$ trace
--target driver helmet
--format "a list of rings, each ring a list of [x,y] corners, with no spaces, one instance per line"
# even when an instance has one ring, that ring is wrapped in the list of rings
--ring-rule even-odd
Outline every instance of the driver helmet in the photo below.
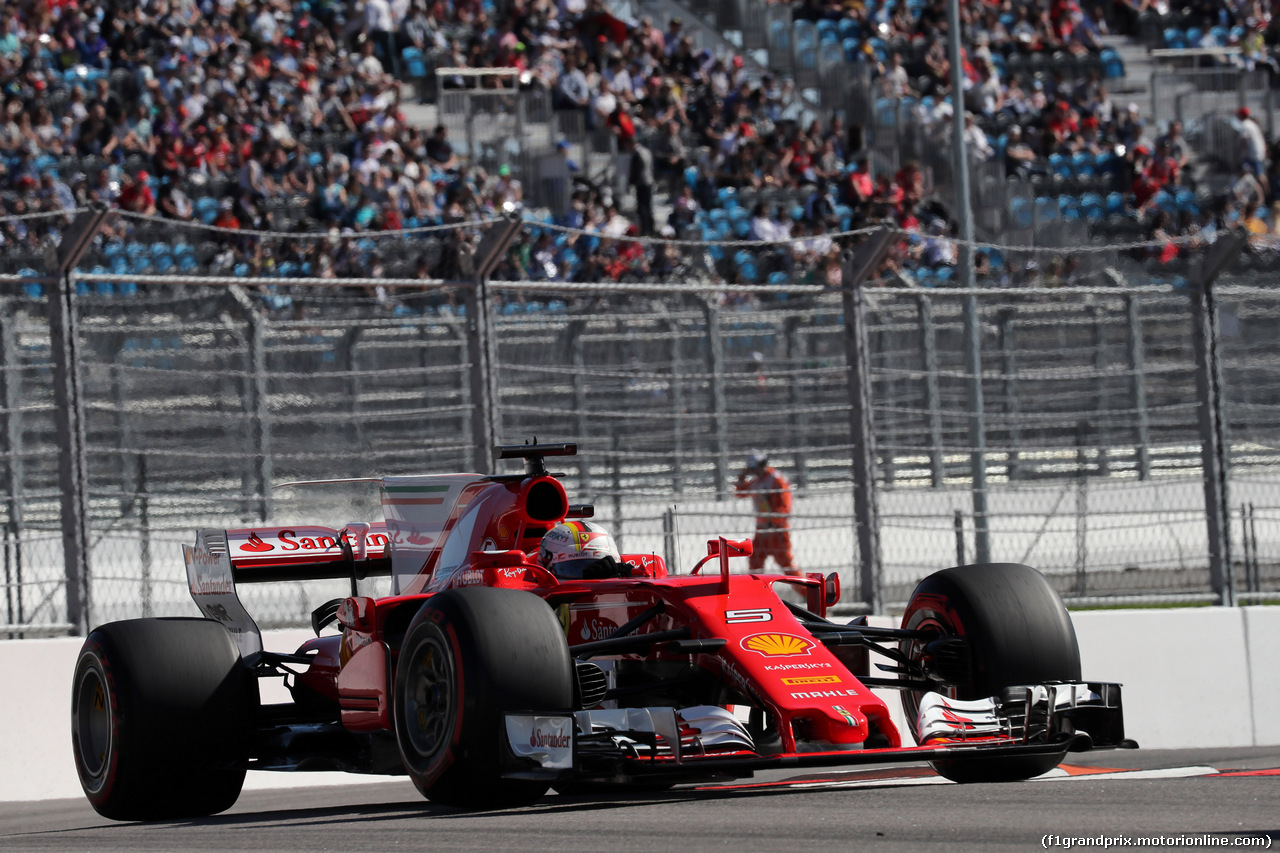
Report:
[[[596,572],[587,572],[589,568],[595,567],[603,559],[608,558],[614,568],[620,560],[620,554],[612,537],[604,527],[593,522],[577,521],[567,521],[559,524],[546,533],[542,539],[538,554],[538,563],[561,579],[579,579],[602,576]]]

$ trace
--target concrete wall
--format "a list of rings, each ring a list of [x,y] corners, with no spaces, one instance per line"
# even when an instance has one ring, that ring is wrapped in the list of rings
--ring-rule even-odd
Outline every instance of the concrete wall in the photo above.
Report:
[[[1251,607],[1083,612],[1072,614],[1080,644],[1085,679],[1123,682],[1127,734],[1145,748],[1214,747],[1280,744],[1280,657],[1280,607]],[[81,797],[71,752],[69,730],[72,672],[81,641],[77,639],[0,641],[0,684],[5,685],[0,708],[0,801]],[[247,789],[307,784],[349,784],[382,779],[339,774],[250,773]],[[272,650],[291,650],[308,635],[305,631],[267,632],[265,645]],[[288,697],[272,680],[263,684],[264,701],[283,701]],[[896,712],[898,703],[891,694],[885,697]]]

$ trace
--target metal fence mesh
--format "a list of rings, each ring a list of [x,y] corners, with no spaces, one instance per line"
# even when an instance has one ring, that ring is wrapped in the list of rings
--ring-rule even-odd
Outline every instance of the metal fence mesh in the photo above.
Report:
[[[90,621],[189,612],[178,546],[200,526],[345,522],[380,517],[375,489],[359,485],[272,489],[279,482],[472,469],[477,405],[468,296],[475,286],[386,280],[373,287],[319,282],[268,289],[216,279],[149,279],[128,297],[98,291],[99,273],[73,298],[80,319],[75,349],[87,473],[87,596]],[[1085,256],[1078,267],[1095,285],[977,290],[983,407],[973,411],[965,360],[964,290],[889,287],[891,273],[864,290],[879,532],[877,599],[893,607],[925,573],[975,557],[972,419],[981,415],[992,559],[1034,564],[1075,602],[1215,600],[1206,525],[1197,352],[1189,292],[1173,286],[1102,286],[1110,269]],[[838,288],[594,282],[494,282],[488,290],[495,350],[489,368],[498,438],[578,441],[580,456],[560,461],[573,500],[592,503],[627,551],[654,551],[685,570],[715,535],[746,537],[755,529],[751,506],[731,493],[746,454],[764,449],[794,486],[793,544],[803,570],[841,573],[847,601],[871,597],[862,586],[850,473],[857,451],[851,434],[850,329]],[[54,367],[46,293],[30,290],[13,280],[0,311],[6,472],[5,623],[57,627],[67,619]],[[1221,284],[1218,338],[1234,589],[1250,601],[1280,597],[1280,471],[1274,450],[1280,415],[1273,342],[1280,319],[1280,297],[1243,272]],[[346,586],[252,586],[243,595],[264,624],[305,624],[310,608]],[[1045,250],[1005,248],[1004,268],[1049,268],[1062,256]]]

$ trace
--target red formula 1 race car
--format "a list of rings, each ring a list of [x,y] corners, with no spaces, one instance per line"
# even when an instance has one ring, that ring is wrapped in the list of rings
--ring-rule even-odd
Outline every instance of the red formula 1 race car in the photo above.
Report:
[[[570,505],[560,481],[544,469],[544,456],[573,454],[574,445],[499,447],[501,458],[524,457],[527,473],[510,476],[463,474],[385,478],[380,482],[385,521],[326,528],[203,530],[185,554],[191,594],[207,619],[143,619],[101,625],[85,641],[73,678],[72,741],[82,786],[97,812],[114,819],[160,819],[217,813],[236,802],[247,770],[340,770],[365,774],[407,774],[431,801],[475,809],[530,803],[549,791],[653,789],[680,783],[746,777],[762,769],[926,760],[955,781],[1018,780],[1047,772],[1070,751],[1125,746],[1119,685],[1081,681],[1078,647],[1069,615],[1043,575],[1023,565],[993,564],[945,569],[918,584],[899,629],[830,621],[825,614],[839,596],[838,577],[730,573],[731,560],[749,554],[750,542],[711,541],[706,558],[686,574],[672,574],[655,554],[622,554],[571,572],[538,556],[545,534],[556,529],[589,540],[591,507]],[[317,636],[291,652],[270,652],[236,594],[241,583],[350,577],[353,595],[318,607],[312,619]],[[899,689],[913,732],[902,734],[872,687]],[[261,704],[257,679],[284,676],[292,702]],[[390,596],[356,595],[357,579],[390,576]],[[799,589],[807,606],[791,604],[775,590],[780,583]]]

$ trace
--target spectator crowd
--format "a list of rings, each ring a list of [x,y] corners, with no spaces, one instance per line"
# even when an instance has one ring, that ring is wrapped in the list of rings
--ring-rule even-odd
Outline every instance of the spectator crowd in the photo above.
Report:
[[[453,228],[393,241],[368,241],[377,232],[468,223],[527,205],[527,189],[509,164],[486,172],[458,148],[446,127],[421,128],[406,120],[407,81],[435,67],[515,68],[521,88],[543,90],[559,111],[580,113],[584,126],[616,143],[622,181],[607,181],[569,160],[572,188],[555,216],[528,209],[531,222],[498,268],[499,278],[629,281],[709,276],[729,284],[766,281],[838,284],[842,234],[870,224],[889,223],[904,231],[885,280],[911,282],[915,270],[954,266],[954,217],[933,195],[929,167],[911,158],[890,165],[871,155],[866,128],[837,113],[812,119],[791,79],[765,71],[757,76],[744,57],[699,50],[681,19],[619,21],[600,0],[239,0],[9,0],[0,16],[0,198],[8,215],[0,228],[7,254],[36,258],[40,239],[63,221],[23,219],[12,215],[65,212],[98,201],[138,216],[117,220],[117,237],[157,220],[206,249],[194,263],[238,273],[332,276],[380,274],[422,278],[463,276],[472,229]],[[1280,164],[1255,117],[1243,108],[1234,117],[1241,145],[1229,181],[1207,182],[1180,122],[1152,127],[1135,104],[1113,99],[1102,52],[1111,31],[1132,35],[1165,10],[1148,0],[1082,7],[1076,0],[984,2],[962,4],[965,138],[973,159],[996,164],[1044,193],[1097,196],[1107,220],[1158,242],[1145,260],[1168,265],[1222,228],[1242,226],[1258,236],[1276,233],[1280,200]],[[944,0],[868,3],[803,0],[792,7],[795,21],[825,22],[844,36],[846,60],[871,84],[868,100],[946,136],[952,104]],[[1263,59],[1273,31],[1269,5],[1257,0],[1202,3],[1187,13],[1207,29],[1222,27]],[[984,275],[1023,284],[1026,270],[1000,270],[998,258],[983,258]],[[637,237],[737,243],[693,247]],[[231,231],[297,234],[264,240]],[[171,228],[182,223],[214,225],[226,231]],[[444,75],[445,88],[470,83]]]

